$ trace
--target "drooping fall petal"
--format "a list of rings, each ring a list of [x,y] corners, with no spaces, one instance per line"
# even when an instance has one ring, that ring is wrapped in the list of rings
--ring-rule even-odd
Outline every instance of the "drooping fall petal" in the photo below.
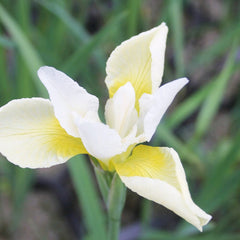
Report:
[[[184,86],[189,82],[186,78],[182,78],[177,80],[176,80],[166,84],[160,87],[153,95],[147,94],[143,94],[139,101],[140,105],[140,111],[138,131],[142,133],[143,132],[145,136],[147,141],[150,141],[161,119],[168,108],[172,102],[176,95],[182,88]]]
[[[151,94],[153,92],[158,88],[160,84],[162,79],[164,62],[164,57],[166,44],[166,40],[168,29],[164,22],[159,26],[148,31],[144,32],[125,41],[112,52],[107,62],[106,70],[107,76],[105,81],[109,90],[110,97],[112,97],[117,90],[127,82],[131,82],[131,83],[135,90],[136,96],[136,104],[143,93],[147,93]]]
[[[74,122],[74,115],[78,114],[83,118],[99,121],[98,115],[98,111],[99,103],[98,98],[93,95],[89,94],[85,89],[81,87],[74,81],[64,73],[55,69],[56,68],[44,66],[38,70],[38,75],[40,79],[47,89],[49,93],[50,98],[53,105],[56,118],[58,119],[61,125],[67,132],[69,134],[75,137],[79,137],[77,128]]]
[[[21,167],[36,168],[50,167],[50,166],[62,163],[74,156],[81,153],[87,153],[80,139],[68,135],[64,129],[60,125],[54,114],[53,107],[49,100],[47,100],[40,98],[33,98],[31,99],[21,99],[12,101],[0,108],[0,152],[11,162]]]
[[[169,148],[150,147],[150,146],[139,145],[134,149],[132,154],[126,161],[117,163],[115,165],[117,171],[125,185],[133,191],[146,198],[162,205],[173,211],[186,220],[202,231],[202,226],[208,223],[211,218],[211,216],[207,214],[196,205],[192,200],[189,191],[185,175],[185,173],[178,155],[173,149]]]

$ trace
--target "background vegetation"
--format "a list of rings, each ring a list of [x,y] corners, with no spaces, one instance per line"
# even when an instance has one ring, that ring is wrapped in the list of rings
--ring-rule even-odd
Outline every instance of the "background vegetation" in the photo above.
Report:
[[[143,199],[129,191],[123,215],[121,239],[137,239],[144,240],[167,239],[185,240],[202,239],[234,240],[240,238],[240,172],[240,93],[240,2],[236,0],[211,0],[207,1],[191,0],[146,1],[142,0],[88,0],[0,0],[0,106],[5,105],[10,99],[36,96],[49,97],[35,74],[41,65],[49,65],[63,71],[76,80],[91,93],[98,96],[102,106],[99,112],[103,113],[103,106],[108,96],[104,81],[106,60],[113,49],[124,40],[142,31],[147,30],[165,21],[169,27],[166,56],[164,83],[186,75],[191,81],[177,98],[158,128],[151,143],[156,146],[171,146],[179,152],[185,169],[193,199],[202,208],[212,215],[213,219],[201,234],[194,228],[169,211],[156,204]],[[95,182],[91,166],[84,156],[77,156],[64,165],[36,171],[17,168],[0,156],[0,239],[101,239],[104,233],[104,206]]]

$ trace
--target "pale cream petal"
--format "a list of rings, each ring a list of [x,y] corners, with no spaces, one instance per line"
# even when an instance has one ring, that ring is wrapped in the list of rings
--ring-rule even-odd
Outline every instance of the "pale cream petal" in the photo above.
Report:
[[[164,65],[165,53],[167,36],[168,30],[167,26],[164,23],[159,26],[159,29],[154,36],[151,42],[150,47],[151,56],[152,60],[151,67],[152,90],[153,93],[158,89],[162,81],[162,78],[164,70]]]
[[[106,68],[107,76],[105,81],[109,90],[110,97],[112,97],[119,87],[123,86],[127,82],[131,82],[131,83],[135,90],[136,96],[136,106],[138,109],[138,101],[143,93],[151,93],[160,85],[163,73],[165,48],[166,42],[166,38],[168,30],[167,26],[164,23],[159,26],[150,30],[133,37],[128,40],[123,42],[113,51],[108,60]]]
[[[69,134],[75,137],[79,137],[77,128],[74,122],[74,114],[79,114],[83,118],[89,118],[92,120],[99,121],[98,114],[98,110],[99,102],[97,98],[93,95],[89,94],[85,89],[81,87],[63,72],[59,71],[52,67],[43,66],[38,71],[38,75],[40,79],[47,89],[49,93],[50,98],[54,108],[55,115],[59,121],[61,125],[67,132]]]
[[[137,112],[135,108],[135,93],[133,88],[130,82],[129,82],[124,85],[125,86],[120,87],[113,97],[108,100],[105,107],[105,116],[107,124],[113,129],[115,129],[121,137],[122,139],[131,133],[133,128],[135,127],[136,129],[137,119]]]
[[[150,141],[161,119],[178,92],[189,82],[186,78],[182,78],[177,80],[176,80],[166,84],[162,86],[152,95],[148,94],[144,94],[140,99],[139,101],[140,105],[140,113],[138,127],[138,132],[139,134],[144,133],[145,136],[147,141]]]
[[[172,148],[162,148],[140,145],[134,148],[132,155],[125,161],[115,163],[116,170],[127,187],[136,192],[140,195],[146,198],[162,205],[173,211],[177,214],[196,227],[202,232],[202,226],[208,223],[211,218],[211,216],[207,214],[196,205],[192,200],[189,191],[184,171],[178,155]]]
[[[87,153],[80,139],[68,135],[64,129],[60,125],[54,114],[53,107],[49,100],[38,98],[34,98],[30,99],[26,99],[14,100],[0,108],[0,152],[11,162],[21,167],[36,168],[50,167],[50,166],[62,163],[74,156],[81,153]]]
[[[89,154],[100,160],[106,164],[107,165],[108,164],[108,160],[114,156],[121,153],[122,152],[126,151],[127,147],[123,145],[121,138],[117,132],[113,129],[109,128],[109,126],[99,122],[87,122],[79,118],[76,118],[76,124],[78,128],[79,134],[82,141]]]

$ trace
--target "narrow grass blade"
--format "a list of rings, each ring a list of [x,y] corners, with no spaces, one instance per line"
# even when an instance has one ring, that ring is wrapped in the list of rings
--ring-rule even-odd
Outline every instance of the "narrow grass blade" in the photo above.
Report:
[[[83,214],[88,233],[91,237],[92,240],[106,239],[106,232],[105,220],[104,216],[96,189],[93,182],[92,177],[86,162],[83,155],[78,155],[70,160],[68,163],[69,168],[72,178],[73,182],[80,204]]]
[[[164,141],[162,142],[167,143],[168,146],[171,147],[175,148],[183,158],[187,160],[188,162],[196,165],[198,170],[201,171],[203,171],[203,167],[199,158],[197,154],[196,154],[189,148],[180,140],[172,134],[170,130],[167,128],[165,124],[161,124],[158,128],[155,136],[153,140],[153,144],[159,143],[159,141]]]
[[[84,43],[88,42],[90,38],[89,34],[80,23],[80,22],[76,20],[68,13],[64,7],[60,5],[56,2],[51,2],[44,0],[40,1],[38,0],[39,5],[40,4],[51,12],[59,18],[66,26],[75,36],[77,39]],[[105,59],[102,51],[100,49],[93,53],[97,60],[97,63],[101,69],[103,69],[105,65]],[[78,47],[79,46],[79,42],[77,42]]]
[[[29,70],[32,75],[34,80],[35,80],[35,84],[40,95],[43,96],[47,96],[47,93],[45,89],[39,80],[36,73],[39,67],[43,65],[42,60],[41,62],[40,58],[30,42],[26,37],[24,33],[16,22],[8,13],[5,9],[0,2],[0,21],[2,22],[13,38],[24,60],[27,65]]]
[[[8,70],[6,59],[6,51],[4,48],[0,47],[0,71],[1,75],[0,80],[0,86],[1,84],[0,93],[1,97],[0,99],[1,103],[6,103],[5,100],[10,100],[12,94],[11,93],[12,87],[9,81],[8,80],[8,73],[7,68]]]
[[[88,59],[90,55],[98,46],[109,38],[110,34],[117,30],[117,27],[126,16],[126,14],[124,13],[120,13],[109,20],[107,24],[97,33],[93,36],[84,44],[68,59],[66,61],[62,67],[62,69],[66,72],[71,72],[71,75],[75,76],[80,70],[85,68],[86,66],[86,59]],[[77,64],[78,68],[75,67]]]
[[[13,221],[11,226],[11,230],[14,231],[18,226],[21,220],[23,208],[26,197],[29,192],[30,188],[31,188],[34,176],[34,172],[30,169],[22,169],[18,167],[14,166],[13,187],[13,216],[12,214]]]
[[[182,0],[174,1],[176,0],[169,0],[168,5],[169,3],[169,14],[172,18],[169,18],[171,26],[172,39],[174,48],[175,57],[176,73],[176,77],[183,77],[185,72],[184,68],[184,58],[183,43],[184,35],[183,37],[184,32],[182,11]]]
[[[195,138],[201,138],[206,132],[208,130],[211,123],[221,103],[222,98],[228,82],[230,78],[233,73],[235,61],[236,53],[236,47],[235,45],[232,49],[232,50],[222,71],[215,82],[213,87],[201,110],[197,119],[196,126],[195,134]]]
[[[209,64],[215,60],[216,58],[220,56],[229,49],[229,46],[231,46],[234,38],[236,38],[240,33],[240,27],[239,23],[238,23],[225,30],[223,30],[224,35],[223,33],[216,41],[216,42],[207,48],[200,51],[201,52],[196,53],[187,66],[188,72],[191,74],[201,66],[205,66]]]
[[[180,104],[177,107],[171,114],[167,116],[167,120],[165,122],[166,126],[170,129],[173,129],[177,127],[192,114],[193,114],[206,99],[210,94],[213,89],[217,83],[218,79],[214,79],[193,94]],[[233,72],[234,74],[239,68],[239,64],[234,67]]]
[[[172,114],[167,117],[166,126],[170,128],[170,129],[175,128],[179,125],[193,113],[194,113],[201,104],[206,98],[209,94],[210,90],[211,91],[214,84],[214,82],[211,82],[209,83],[200,89],[195,93],[189,97],[176,108]]]
[[[106,172],[99,168],[95,166],[94,165],[94,169],[95,173],[98,183],[101,193],[105,203],[107,203],[108,195],[110,187],[107,181],[107,177],[105,176],[109,173],[107,172]]]
[[[141,223],[144,229],[144,230],[149,228],[147,227],[150,226],[151,222],[152,215],[153,211],[153,206],[152,201],[146,200],[148,199],[143,199],[141,207]]]
[[[140,240],[158,240],[162,239],[167,240],[173,240],[171,239],[178,240],[211,240],[215,239],[222,240],[237,240],[240,238],[240,234],[236,233],[235,234],[227,233],[221,233],[223,234],[218,233],[214,233],[206,234],[202,233],[201,235],[189,236],[182,236],[178,234],[170,232],[156,231],[149,231],[144,233]]]
[[[120,230],[121,222],[122,211],[125,203],[126,197],[126,187],[122,181],[121,180],[118,174],[115,172],[114,176],[113,176],[111,185],[108,197],[107,207],[108,209],[108,240],[117,240],[119,235]]]
[[[228,151],[218,164],[215,164],[213,168],[208,172],[207,177],[204,182],[201,194],[199,199],[203,205],[207,205],[204,207],[208,208],[210,199],[215,202],[215,196],[219,197],[226,193],[226,186],[228,186],[228,188],[234,188],[237,186],[233,183],[239,183],[239,173],[238,175],[236,171],[236,177],[234,171],[230,171],[232,166],[233,167],[235,162],[239,160],[240,152],[239,147],[240,137],[240,133],[239,131],[233,139],[232,138],[232,143],[230,148],[228,148]],[[238,181],[234,182],[230,181],[236,178],[238,178]],[[231,189],[228,190],[231,191]],[[230,184],[231,186],[228,185]],[[205,197],[208,196],[207,198]]]
[[[239,187],[240,177],[240,175],[238,171],[234,171],[236,172],[233,172],[229,175],[225,173],[220,180],[218,177],[219,182],[216,184],[212,190],[209,190],[207,197],[205,196],[203,206],[206,211],[210,211],[213,212],[215,211],[229,202],[229,199],[237,198],[237,191]]]
[[[29,97],[33,95],[35,91],[34,90],[32,80],[26,65],[22,56],[17,54],[16,59],[17,65],[16,63],[17,80],[16,78],[17,86],[17,97],[20,98],[25,97]],[[16,6],[17,12],[17,19],[19,26],[19,27],[25,35],[26,36],[28,36],[30,31],[30,27],[29,16],[31,16],[30,11],[30,6],[29,0],[23,0],[17,2],[15,8]]]
[[[9,38],[2,36],[0,36],[0,46],[4,48],[13,48],[15,46],[14,42],[9,39]]]
[[[55,1],[37,0],[37,2],[55,15],[66,25],[77,38],[83,42],[85,42],[89,39],[89,35],[88,34],[82,25],[78,22],[68,13],[64,7]]]
[[[30,23],[29,19],[31,16],[31,5],[30,0],[22,0],[17,2],[16,3],[17,15],[19,21],[19,25],[21,25],[22,29],[26,34],[27,35],[30,31]]]
[[[139,20],[139,14],[141,2],[141,0],[137,0],[133,1],[128,1],[128,22],[127,20],[128,26],[128,35],[129,37],[134,36],[137,32],[137,28]]]

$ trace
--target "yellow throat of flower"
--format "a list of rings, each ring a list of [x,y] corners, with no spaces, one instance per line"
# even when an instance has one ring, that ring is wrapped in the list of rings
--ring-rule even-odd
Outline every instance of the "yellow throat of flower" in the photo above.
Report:
[[[152,92],[152,84],[151,80],[150,71],[142,69],[144,71],[135,78],[131,78],[131,76],[123,78],[120,78],[115,80],[113,85],[109,88],[109,95],[111,99],[113,96],[119,88],[129,82],[131,83],[135,91],[136,97],[135,107],[138,112],[139,112],[139,100],[143,93],[151,94]],[[147,65],[146,68],[151,64],[145,64]]]

